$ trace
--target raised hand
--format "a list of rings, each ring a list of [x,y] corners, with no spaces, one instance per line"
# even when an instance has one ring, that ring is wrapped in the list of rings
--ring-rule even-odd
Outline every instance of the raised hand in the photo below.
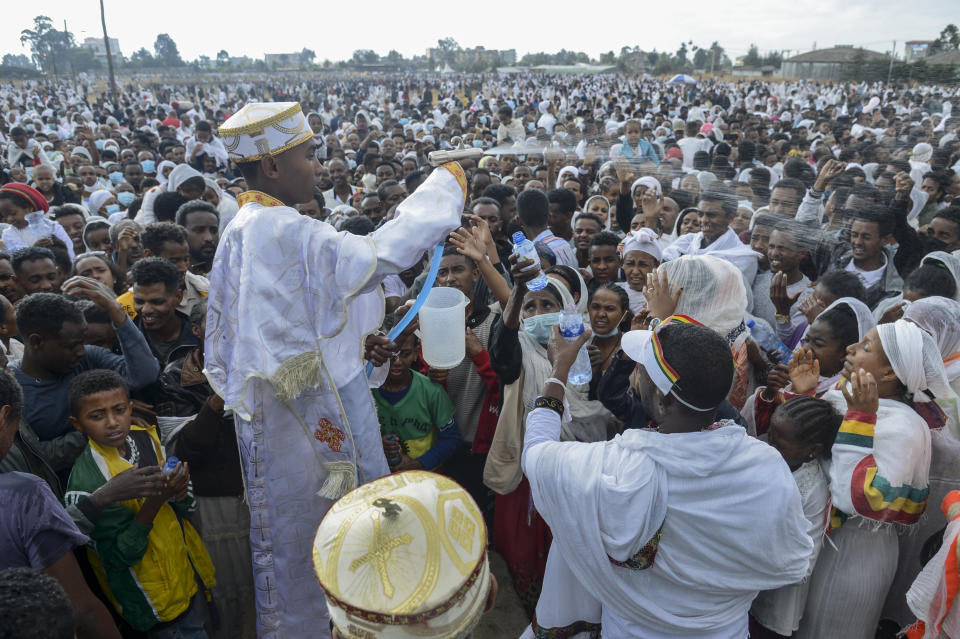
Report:
[[[803,291],[801,291],[792,296],[787,293],[787,274],[781,271],[775,274],[771,281],[770,292],[770,298],[775,307],[777,314],[784,315],[788,315]]]
[[[849,382],[841,385],[841,391],[846,400],[847,410],[851,410],[874,414],[877,412],[879,406],[878,387],[873,375],[861,368],[858,372],[852,373]]]
[[[666,272],[655,272],[647,275],[647,286],[642,290],[646,300],[647,308],[651,316],[664,320],[673,314],[676,309],[683,289],[679,287],[675,292],[671,292]]]
[[[793,392],[800,394],[804,394],[814,390],[819,382],[820,374],[820,367],[819,362],[815,357],[812,350],[802,348],[797,350],[790,362],[789,367],[789,375]]]

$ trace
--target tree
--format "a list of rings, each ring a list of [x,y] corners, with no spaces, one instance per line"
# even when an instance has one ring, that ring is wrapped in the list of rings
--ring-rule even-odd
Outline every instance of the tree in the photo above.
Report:
[[[710,51],[707,49],[697,47],[694,52],[693,63],[695,69],[706,69],[709,64],[711,56]]]
[[[372,50],[367,49],[355,50],[350,61],[355,65],[376,64],[379,60],[379,55]]]
[[[783,61],[783,56],[781,52],[777,51],[770,51],[767,55],[763,56],[762,61],[762,65],[767,66],[772,66],[778,68],[780,67]]]
[[[225,50],[220,50],[216,56],[216,60],[217,66],[221,68],[225,67],[229,65],[230,58],[229,53]]]
[[[941,32],[939,36],[931,46],[931,50],[935,52],[952,50],[956,50],[960,49],[960,30],[955,24],[948,24]]]
[[[147,68],[155,66],[156,63],[154,58],[151,53],[142,47],[132,54],[129,61],[130,65],[135,68]]]
[[[680,66],[686,66],[688,63],[687,57],[688,49],[686,42],[682,42],[680,47],[677,51],[675,56]],[[692,41],[689,42],[692,44]]]
[[[455,60],[456,53],[462,51],[462,47],[451,37],[438,40],[437,50],[438,49],[441,61],[447,62],[452,65]]]
[[[157,63],[161,66],[172,67],[183,66],[184,64],[180,56],[177,46],[171,37],[167,33],[162,33],[157,36],[154,45],[155,56]]]
[[[34,29],[22,29],[20,39],[21,43],[30,47],[35,65],[43,71],[51,67],[56,77],[56,68],[53,54],[55,38],[50,35],[54,31],[50,17],[40,15],[34,18]]]
[[[2,65],[7,66],[31,69],[35,70],[35,66],[29,57],[21,54],[17,55],[11,54],[4,54],[2,61]]]
[[[751,43],[747,53],[743,59],[743,66],[752,67],[762,66],[762,61],[757,44]]]
[[[305,47],[300,53],[299,60],[299,66],[302,68],[307,68],[312,66],[316,55],[314,51]]]
[[[390,50],[385,58],[388,63],[399,66],[404,62],[404,58],[398,51],[394,50]]]

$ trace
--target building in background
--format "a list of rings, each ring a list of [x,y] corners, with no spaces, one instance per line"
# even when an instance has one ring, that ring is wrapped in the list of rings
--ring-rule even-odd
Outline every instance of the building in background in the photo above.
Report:
[[[849,73],[859,65],[883,61],[890,62],[890,57],[886,54],[846,45],[838,45],[832,48],[815,50],[794,56],[784,61],[781,67],[781,76],[788,78],[796,78],[812,80],[818,80],[837,81],[845,79]]]
[[[86,37],[81,45],[83,47],[91,50],[97,60],[101,61],[105,66],[106,60],[106,49],[104,41],[102,37]],[[122,57],[118,39],[114,38],[109,39],[111,54],[115,61],[119,61]]]
[[[935,42],[931,40],[915,40],[905,42],[905,62],[910,63],[929,55],[931,45]]]

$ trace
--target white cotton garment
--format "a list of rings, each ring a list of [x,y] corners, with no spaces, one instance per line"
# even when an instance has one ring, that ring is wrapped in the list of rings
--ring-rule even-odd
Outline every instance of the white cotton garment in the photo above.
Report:
[[[530,482],[535,505],[555,534],[551,553],[558,552],[579,581],[555,590],[587,609],[586,598],[601,602],[603,635],[620,639],[662,637],[746,637],[748,607],[758,592],[801,581],[808,572],[813,551],[797,485],[781,456],[766,444],[748,436],[740,426],[730,425],[711,431],[675,434],[630,430],[611,441],[588,444],[550,441],[528,445],[539,420],[560,419],[551,411],[539,408],[528,416],[524,469]],[[650,541],[662,524],[663,533],[653,565],[645,570],[626,569],[610,563],[632,557]],[[545,592],[551,589],[548,574]]]

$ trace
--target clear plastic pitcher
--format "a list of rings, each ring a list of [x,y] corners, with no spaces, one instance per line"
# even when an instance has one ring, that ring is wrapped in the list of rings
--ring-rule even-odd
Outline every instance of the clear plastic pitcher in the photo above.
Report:
[[[465,356],[465,309],[469,301],[459,290],[447,287],[435,287],[430,291],[424,304],[419,312],[420,335],[422,343],[422,354],[424,359],[432,368],[449,369],[461,364]]]

